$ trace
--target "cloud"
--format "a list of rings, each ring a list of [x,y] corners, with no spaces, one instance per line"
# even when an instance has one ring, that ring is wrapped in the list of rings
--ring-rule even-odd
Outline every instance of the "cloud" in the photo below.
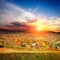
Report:
[[[26,11],[20,7],[17,6],[8,2],[4,1],[4,3],[3,1],[0,7],[0,25],[5,25],[10,24],[10,23],[15,21],[20,22],[27,22],[28,19],[30,19],[30,20],[36,17],[31,13],[27,11]]]
[[[15,22],[11,22],[11,24],[9,25],[0,26],[0,29],[8,30],[13,31],[24,31],[22,32],[26,31],[24,32],[28,31],[29,26],[24,23]]]
[[[32,23],[37,22],[37,19],[30,19],[32,20],[27,20],[28,23]]]
[[[9,26],[14,27],[27,27],[28,25],[27,24],[23,22],[24,23],[15,22],[11,22],[11,25]]]
[[[51,17],[51,16],[50,17],[42,16],[43,15],[37,14],[37,15],[34,12],[38,12],[36,11],[38,8],[35,8],[33,11],[34,11],[33,13],[29,12],[24,9],[21,8],[20,6],[17,6],[4,0],[0,0],[0,30],[1,28],[7,28],[7,29],[22,29],[22,28],[25,29],[26,28],[27,29],[27,27],[26,26],[28,26],[28,25],[37,21],[42,24],[45,25],[51,28],[51,30],[53,30],[53,28],[58,31],[59,31],[60,28],[60,17],[54,17],[54,16]],[[1,27],[2,25],[3,27]],[[13,26],[14,28],[12,28]],[[34,14],[33,14],[34,13]]]

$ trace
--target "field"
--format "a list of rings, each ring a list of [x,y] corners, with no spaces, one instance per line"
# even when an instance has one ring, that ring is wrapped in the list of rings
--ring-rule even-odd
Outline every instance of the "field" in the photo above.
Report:
[[[0,60],[60,60],[60,52],[55,53],[57,52],[41,52],[39,53],[0,53]]]
[[[54,33],[48,33],[44,34],[46,33],[40,34],[39,33],[37,34],[24,33],[20,32],[12,32],[14,33],[10,32],[6,33],[7,32],[0,32],[0,60],[60,60],[60,34]]]
[[[15,48],[20,49],[33,50],[60,50],[60,34],[53,33],[49,32],[51,33],[45,33],[39,34],[41,33],[34,34],[26,33],[16,32],[12,32],[14,33],[10,32],[6,33],[7,32],[1,32],[0,35],[0,45],[2,45],[7,48]]]

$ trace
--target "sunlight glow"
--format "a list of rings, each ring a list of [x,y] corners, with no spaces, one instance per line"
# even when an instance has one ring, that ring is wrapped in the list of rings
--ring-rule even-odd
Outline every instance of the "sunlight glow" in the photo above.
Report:
[[[39,25],[37,28],[36,26],[37,31],[40,31],[42,29]]]
[[[35,22],[30,25],[35,26],[35,29],[38,31],[44,30],[46,26],[42,24],[39,22]]]

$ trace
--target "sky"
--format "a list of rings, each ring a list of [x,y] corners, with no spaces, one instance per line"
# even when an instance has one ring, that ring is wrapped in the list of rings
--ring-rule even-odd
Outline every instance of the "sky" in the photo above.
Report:
[[[0,0],[0,29],[12,29],[10,30],[18,29],[16,30],[21,29],[21,30],[24,29],[22,30],[29,28],[26,26],[33,26],[31,25],[36,26],[38,26],[43,28],[43,29],[55,31],[60,31],[60,0]]]
[[[47,16],[55,16],[60,17],[60,13],[59,15],[60,11],[60,1],[58,0],[6,0],[21,7],[27,9],[25,10],[36,12],[34,13],[40,13]],[[37,12],[37,11],[38,11],[39,12]],[[47,14],[46,15],[46,13],[47,13]]]

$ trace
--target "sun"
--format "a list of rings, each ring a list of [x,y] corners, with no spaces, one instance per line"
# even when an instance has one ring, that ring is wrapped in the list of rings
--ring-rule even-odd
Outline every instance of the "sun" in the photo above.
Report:
[[[39,26],[37,26],[36,29],[38,31],[40,31],[42,28]]]
[[[43,31],[47,29],[47,26],[43,24],[38,21],[30,24],[32,25],[30,26],[34,26],[35,27],[31,30],[39,31]]]
[[[35,22],[33,25],[35,26],[36,30],[36,31],[40,31],[44,29],[44,25],[39,22]]]

